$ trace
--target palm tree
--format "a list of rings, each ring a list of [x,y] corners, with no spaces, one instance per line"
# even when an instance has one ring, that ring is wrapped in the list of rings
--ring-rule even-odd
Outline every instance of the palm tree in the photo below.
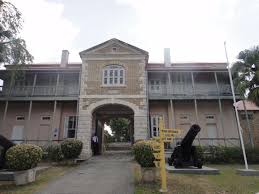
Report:
[[[232,71],[234,83],[241,95],[248,98],[248,99],[252,101],[258,106],[259,106],[259,45],[248,50],[248,49],[245,50],[240,52],[237,58],[237,62],[234,63],[232,67]]]

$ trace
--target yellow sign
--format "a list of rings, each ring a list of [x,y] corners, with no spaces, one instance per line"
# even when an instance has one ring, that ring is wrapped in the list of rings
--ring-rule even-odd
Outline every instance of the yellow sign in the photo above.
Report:
[[[152,148],[154,152],[153,154],[155,158],[155,159],[154,163],[157,168],[160,168],[161,180],[161,187],[160,192],[167,192],[166,177],[165,161],[164,146],[164,142],[172,142],[175,137],[180,134],[182,130],[178,129],[164,129],[163,119],[162,116],[159,120],[159,125],[160,133],[159,137],[155,137],[151,139],[155,141],[152,142]]]
[[[163,137],[161,138],[166,137],[176,137],[176,135],[171,133],[164,133],[160,135]]]
[[[161,158],[161,157],[160,153],[153,153],[154,156],[156,160],[160,160]]]
[[[163,140],[165,142],[169,142],[169,143],[173,141],[173,137],[164,137]]]
[[[154,161],[155,166],[158,168],[160,168],[160,161]]]
[[[162,129],[162,131],[161,129],[162,133],[167,133],[176,134],[177,135],[181,133],[183,131],[180,129]]]

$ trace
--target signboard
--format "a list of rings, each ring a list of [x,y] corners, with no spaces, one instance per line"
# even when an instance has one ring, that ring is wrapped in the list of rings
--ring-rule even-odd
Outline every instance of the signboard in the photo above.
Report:
[[[157,168],[160,168],[161,180],[161,187],[160,192],[167,192],[166,177],[165,163],[164,144],[166,142],[173,142],[173,140],[176,136],[180,134],[182,130],[180,129],[164,129],[163,118],[160,118],[159,123],[160,135],[161,136],[152,138],[153,142],[152,143],[152,147],[154,152],[153,154],[155,158],[155,159],[154,163]]]

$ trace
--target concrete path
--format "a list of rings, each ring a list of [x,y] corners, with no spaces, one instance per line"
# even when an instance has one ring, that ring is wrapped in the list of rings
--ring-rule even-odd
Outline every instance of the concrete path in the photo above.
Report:
[[[105,154],[101,156],[93,157],[87,161],[81,164],[79,167],[47,185],[43,191],[36,193],[39,194],[134,194],[134,187],[132,171],[132,160],[133,158],[130,154],[118,152],[110,152]]]

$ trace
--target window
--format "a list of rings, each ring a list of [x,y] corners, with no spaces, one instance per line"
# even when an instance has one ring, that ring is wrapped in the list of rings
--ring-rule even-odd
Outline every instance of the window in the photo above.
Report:
[[[113,86],[117,86],[124,85],[125,83],[125,71],[123,67],[119,65],[108,65],[110,66],[106,66],[103,70],[103,85]]]
[[[151,137],[155,137],[159,136],[159,123],[160,117],[163,117],[160,115],[152,115],[151,118]]]
[[[65,117],[64,130],[64,138],[74,138],[75,136],[76,128],[76,124],[77,120],[76,116],[67,116],[69,117]]]
[[[16,121],[24,121],[26,119],[24,118],[26,117],[22,116],[18,115],[20,116],[16,116]]]
[[[160,91],[161,89],[161,80],[150,80],[150,87],[151,91]]]
[[[51,116],[43,116],[42,115],[41,120],[46,121],[47,121],[51,120]]]

